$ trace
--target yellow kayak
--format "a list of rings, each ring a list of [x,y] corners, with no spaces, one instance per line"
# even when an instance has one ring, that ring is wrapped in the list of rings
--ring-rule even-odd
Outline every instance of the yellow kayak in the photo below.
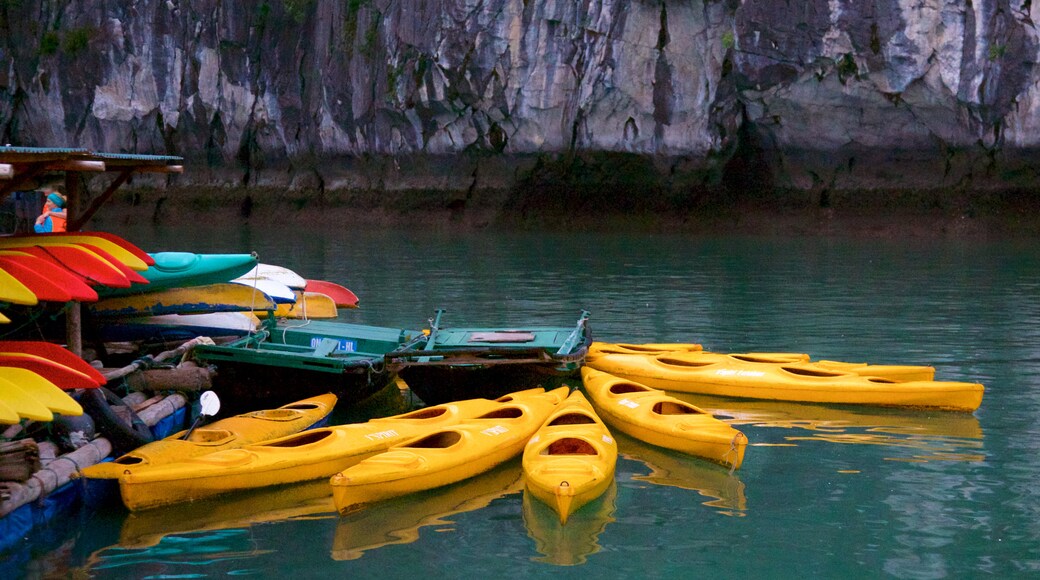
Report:
[[[4,378],[0,377],[0,401],[5,407],[4,412],[0,414],[4,419],[5,424],[17,424],[22,418],[39,421],[53,421],[53,414],[47,406],[20,385]]]
[[[85,233],[69,233],[58,236],[21,236],[0,238],[0,247],[43,246],[90,246],[101,249],[131,269],[137,271],[145,271],[149,266],[142,259],[122,246],[107,239]]]
[[[338,400],[334,394],[326,394],[295,402],[275,409],[255,411],[219,420],[194,430],[187,440],[183,439],[186,432],[181,431],[161,440],[144,445],[110,462],[101,463],[82,469],[82,476],[95,479],[113,479],[131,471],[138,471],[203,455],[294,434],[313,425],[329,414]]]
[[[16,385],[42,404],[53,413],[71,416],[79,416],[83,414],[83,409],[77,401],[51,381],[31,370],[16,367],[0,366],[0,377]],[[37,420],[51,420],[51,418]]]
[[[104,317],[121,316],[128,317],[151,316],[175,314],[195,314],[219,312],[258,311],[274,310],[276,306],[272,299],[261,291],[239,284],[219,283],[195,287],[162,289],[152,292],[104,298],[89,306],[92,315]]]
[[[278,304],[274,312],[275,317],[294,319],[323,319],[336,318],[339,314],[334,300],[327,295],[314,292],[303,292],[294,290],[297,298],[295,303]]]
[[[366,504],[458,482],[489,470],[521,453],[525,445],[553,410],[567,395],[570,388],[563,386],[538,397],[517,397],[496,409],[456,425],[433,431],[393,447],[336,474],[330,481],[337,510],[344,515],[357,510]]]
[[[977,383],[916,380],[906,381],[890,378],[900,366],[886,365],[864,365],[844,368],[804,362],[775,362],[750,356],[695,353],[681,353],[655,356],[607,355],[590,364],[593,368],[656,388],[670,391],[732,397],[833,404],[858,404],[884,406],[930,408],[961,411],[974,411],[981,403],[984,387]]]
[[[566,524],[570,514],[601,495],[613,481],[618,452],[615,440],[583,394],[576,389],[549,417],[527,444],[524,450],[522,463],[528,489],[534,496],[554,509],[559,516],[561,523]]]
[[[27,305],[31,306],[38,304],[38,300],[35,294],[19,280],[4,270],[0,268],[0,302],[7,302],[12,304]]]
[[[765,364],[811,363],[824,369],[902,381],[920,380],[929,381],[934,379],[935,370],[932,366],[914,365],[878,365],[866,363],[825,360],[812,361],[809,355],[802,353],[780,352],[720,353],[675,350],[671,351],[663,350],[659,352],[646,352],[642,356],[653,356],[662,355],[662,359],[675,361],[671,364],[697,367],[706,364],[734,365],[753,364]],[[640,353],[606,353],[590,361],[586,360],[586,364],[596,369],[613,374],[619,374],[614,370],[638,363],[617,356],[603,361],[605,354],[638,354]]]
[[[371,420],[367,422],[319,428],[288,436],[158,466],[145,470],[123,474],[119,478],[121,496],[126,507],[133,511],[205,498],[242,490],[326,478],[390,447],[413,438],[422,433],[486,413],[502,404],[496,401],[474,399],[429,407],[401,415]],[[526,393],[512,395],[535,397],[539,395]]]
[[[617,430],[648,443],[695,456],[736,469],[741,466],[748,441],[744,434],[696,406],[686,403],[655,389],[587,367],[582,367],[582,376],[585,388],[596,411],[606,423]]]

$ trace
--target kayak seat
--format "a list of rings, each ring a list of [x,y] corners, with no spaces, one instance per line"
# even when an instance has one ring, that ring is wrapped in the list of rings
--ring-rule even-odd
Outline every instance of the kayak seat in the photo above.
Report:
[[[695,407],[674,402],[662,401],[654,405],[653,412],[660,415],[681,415],[704,414],[705,412]]]
[[[701,361],[696,361],[673,358],[666,356],[660,356],[656,358],[660,363],[672,366],[698,368],[713,365],[718,363],[713,361],[709,362]]]
[[[401,446],[403,447],[440,449],[449,447],[457,443],[461,440],[462,436],[459,432],[453,430],[449,431],[444,431],[432,434],[428,436]]]
[[[590,444],[582,439],[570,437],[567,437],[551,442],[542,453],[546,455],[596,455],[597,453],[594,447]]]
[[[824,370],[805,367],[797,367],[783,366],[782,369],[787,372],[798,376],[826,378],[847,376],[851,373],[839,372],[832,372]]]
[[[333,432],[327,428],[322,430],[314,430],[302,433],[294,437],[286,438],[279,441],[262,444],[265,447],[284,447],[288,448],[299,447],[319,442],[331,436]]]
[[[507,407],[507,408],[495,410],[475,418],[478,419],[507,419],[518,418],[522,416],[523,412],[521,409],[514,407]]]
[[[611,394],[618,395],[632,393],[652,392],[650,388],[632,383],[618,383],[611,386],[609,390]]]
[[[583,413],[567,413],[556,418],[548,424],[551,426],[567,425],[590,424],[595,423],[594,419]]]

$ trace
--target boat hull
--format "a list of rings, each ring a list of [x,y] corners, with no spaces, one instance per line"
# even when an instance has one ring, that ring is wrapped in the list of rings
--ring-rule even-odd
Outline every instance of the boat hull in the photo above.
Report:
[[[583,312],[574,327],[492,328],[438,328],[443,311],[439,311],[436,320],[428,334],[386,355],[387,365],[396,370],[413,392],[429,405],[473,397],[493,397],[506,393],[539,386],[549,389],[558,387],[570,380],[576,381],[591,342],[587,312]]]
[[[99,301],[88,308],[93,317],[136,317],[181,314],[194,314],[228,312],[266,311],[275,309],[276,305],[272,299],[261,291],[243,285],[227,283],[217,283],[208,285],[183,288],[174,288],[134,295],[107,298]]]
[[[384,355],[417,335],[418,331],[325,321],[310,321],[306,326],[268,322],[262,331],[230,343],[219,345],[200,345],[193,349],[193,356],[202,363],[216,366],[218,372],[213,380],[214,389],[225,399],[247,407],[256,403],[283,404],[290,397],[331,392],[340,397],[340,406],[348,406],[363,400],[387,387],[397,376],[384,363]]]
[[[470,365],[420,366],[407,366],[397,372],[412,392],[427,404],[435,404],[477,397],[494,398],[517,391],[539,387],[549,390],[570,384],[577,385],[579,380],[578,366],[561,368],[555,364],[524,363],[515,365],[499,364],[491,366]]]

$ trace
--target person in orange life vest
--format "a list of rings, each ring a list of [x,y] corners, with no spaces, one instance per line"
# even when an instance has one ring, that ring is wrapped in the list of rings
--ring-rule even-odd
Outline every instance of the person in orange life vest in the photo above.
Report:
[[[35,221],[34,229],[36,233],[65,232],[66,228],[67,213],[65,209],[66,197],[55,191],[47,190],[46,200],[41,214]]]

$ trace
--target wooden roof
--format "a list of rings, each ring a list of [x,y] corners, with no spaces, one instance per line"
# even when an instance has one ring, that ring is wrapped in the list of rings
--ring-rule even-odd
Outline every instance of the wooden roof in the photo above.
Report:
[[[66,194],[68,198],[69,230],[76,231],[97,212],[116,190],[124,184],[133,173],[183,173],[182,157],[170,156],[96,152],[80,148],[55,148],[0,146],[0,199],[24,187],[38,177],[51,173],[64,173]],[[118,172],[117,176],[104,192],[94,199],[89,207],[80,210],[79,180],[75,178],[79,172]]]

